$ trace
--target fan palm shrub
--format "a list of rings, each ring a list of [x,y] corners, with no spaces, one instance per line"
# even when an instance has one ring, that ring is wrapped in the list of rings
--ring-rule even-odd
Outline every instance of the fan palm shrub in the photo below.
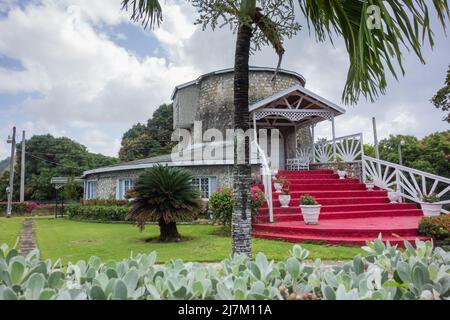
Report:
[[[160,230],[159,242],[176,242],[182,240],[175,223],[178,221],[195,218],[200,212],[203,206],[200,194],[192,182],[193,176],[188,172],[178,168],[163,166],[156,166],[145,171],[139,176],[134,189],[128,194],[131,199],[131,208],[126,219],[134,220],[139,228],[143,230],[147,221],[151,221],[158,222]]]

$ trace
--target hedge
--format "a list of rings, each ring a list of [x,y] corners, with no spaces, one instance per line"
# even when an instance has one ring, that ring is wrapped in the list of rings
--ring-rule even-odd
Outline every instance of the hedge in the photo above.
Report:
[[[22,215],[31,213],[33,210],[37,205],[36,203],[32,202],[22,202],[24,203],[17,202],[13,202],[12,205],[12,214],[15,215]],[[0,212],[6,212],[7,208],[7,203],[5,202],[0,202]]]
[[[120,206],[102,206],[84,205],[79,204],[75,205],[69,205],[65,206],[65,211],[70,219],[79,220],[86,220],[109,221],[125,221],[125,218],[128,213],[129,209],[128,207]]]

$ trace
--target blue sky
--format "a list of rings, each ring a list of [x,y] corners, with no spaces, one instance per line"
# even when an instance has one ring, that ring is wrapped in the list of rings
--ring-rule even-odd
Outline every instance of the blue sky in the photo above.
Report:
[[[4,0],[0,3],[0,159],[7,157],[8,149],[5,140],[13,125],[32,134],[50,133],[57,136],[68,136],[87,146],[90,151],[117,156],[122,134],[135,123],[146,121],[159,104],[170,101],[170,95],[175,85],[194,79],[203,73],[232,66],[234,54],[234,36],[228,30],[204,31],[192,24],[197,13],[183,1],[168,1],[164,8],[164,22],[161,28],[154,31],[145,31],[139,26],[129,22],[128,14],[120,11],[120,0],[32,0],[28,1]],[[337,119],[337,135],[364,132],[367,141],[371,141],[371,117],[376,116],[381,138],[394,134],[412,134],[421,137],[436,131],[448,130],[450,126],[441,120],[444,114],[432,106],[429,100],[443,84],[447,67],[450,62],[450,41],[436,25],[436,46],[434,50],[425,49],[426,65],[422,65],[412,54],[405,54],[406,76],[398,82],[390,77],[388,92],[375,103],[361,102],[356,106],[347,108],[347,114]],[[306,76],[309,89],[339,104],[348,66],[346,52],[339,40],[334,47],[329,44],[316,44],[304,29],[293,39],[286,42],[287,52],[282,66]],[[251,65],[274,67],[277,58],[271,48],[265,48],[251,58]],[[322,123],[317,131],[320,136],[329,136],[331,129],[330,123]]]

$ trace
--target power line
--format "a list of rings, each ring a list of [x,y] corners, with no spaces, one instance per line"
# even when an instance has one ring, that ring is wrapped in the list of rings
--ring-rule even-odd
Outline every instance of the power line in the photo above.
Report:
[[[33,153],[26,152],[26,154],[38,160],[43,161],[48,163],[53,164],[57,166],[66,168],[70,169],[85,170],[85,169],[78,167],[74,167],[60,164],[49,160],[38,157],[32,154]]]

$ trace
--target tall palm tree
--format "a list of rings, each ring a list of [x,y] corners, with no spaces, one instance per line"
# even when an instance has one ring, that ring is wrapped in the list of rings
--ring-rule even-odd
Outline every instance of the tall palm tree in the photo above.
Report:
[[[433,47],[433,35],[430,25],[430,5],[434,8],[440,22],[444,28],[449,15],[449,9],[447,0],[322,0],[298,0],[300,11],[319,42],[328,39],[342,38],[345,44],[350,62],[347,80],[343,93],[344,103],[356,103],[361,95],[373,101],[380,93],[384,93],[387,85],[386,75],[388,71],[397,78],[396,64],[403,74],[402,50],[412,51],[424,62],[421,49],[426,38]],[[258,45],[271,43],[279,57],[278,68],[284,53],[283,39],[292,35],[298,30],[298,26],[292,17],[295,5],[294,0],[190,0],[200,13],[198,22],[215,28],[221,21],[235,25],[237,32],[235,59],[234,102],[235,106],[235,129],[247,130],[249,126],[249,104],[248,100],[249,82],[249,58],[252,36]],[[233,253],[242,253],[251,254],[251,212],[249,199],[250,169],[248,154],[248,141],[245,146],[245,163],[234,165],[234,177],[236,192],[236,200],[233,215]],[[132,8],[132,20],[142,22],[145,27],[159,26],[162,21],[162,9],[158,0],[123,0],[123,8]]]

